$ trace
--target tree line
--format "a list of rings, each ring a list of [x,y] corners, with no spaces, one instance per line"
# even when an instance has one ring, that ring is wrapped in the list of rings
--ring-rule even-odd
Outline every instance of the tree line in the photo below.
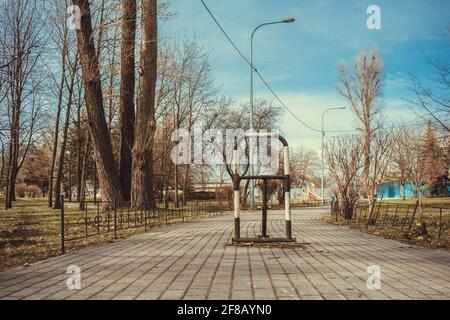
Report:
[[[449,109],[447,96],[450,88],[445,80],[443,60],[432,64],[433,70],[437,71],[437,81],[441,84],[445,84],[443,91],[437,92],[418,84],[417,76],[411,76],[413,85],[412,90],[415,99],[404,101],[413,105],[412,112],[418,108],[417,113],[425,112],[419,124],[411,126],[407,123],[399,121],[390,123],[383,113],[383,61],[375,49],[367,52],[360,52],[355,58],[350,68],[345,64],[338,65],[339,81],[338,90],[348,103],[358,122],[358,133],[339,136],[329,140],[325,147],[325,158],[327,162],[330,177],[335,186],[334,193],[340,202],[346,219],[352,219],[353,208],[360,199],[367,199],[372,213],[379,195],[380,187],[384,182],[394,182],[400,184],[402,200],[406,197],[406,188],[412,185],[414,197],[421,200],[421,195],[428,193],[432,195],[448,195],[449,180],[450,150],[449,130],[447,126]]]
[[[7,209],[12,207],[17,195],[45,196],[49,207],[59,208],[62,193],[70,200],[79,201],[81,210],[90,195],[96,200],[141,208],[155,207],[157,200],[167,203],[170,197],[177,206],[186,199],[194,183],[200,183],[218,174],[214,168],[204,165],[175,165],[171,160],[171,151],[176,142],[171,139],[172,131],[181,128],[191,130],[195,124],[201,122],[204,128],[247,128],[249,120],[249,105],[222,96],[214,79],[210,60],[211,50],[202,46],[191,36],[171,38],[158,33],[158,26],[176,18],[176,13],[171,12],[169,3],[155,0],[102,0],[98,1],[76,0],[55,0],[43,2],[36,0],[7,0],[2,3],[0,25],[0,77],[0,138],[1,156],[0,189]],[[279,126],[282,109],[266,99],[255,100],[255,129],[272,128]],[[79,29],[73,29],[67,9],[72,5],[80,7]],[[219,170],[218,179],[224,180],[224,170]],[[248,184],[242,191],[248,193]]]

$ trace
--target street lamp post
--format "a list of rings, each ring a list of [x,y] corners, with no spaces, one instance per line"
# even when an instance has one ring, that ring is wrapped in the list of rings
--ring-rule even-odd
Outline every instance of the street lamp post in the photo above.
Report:
[[[322,131],[321,129],[322,137],[321,150],[322,155],[321,157],[322,161],[322,165],[321,184],[321,191],[322,205],[324,205],[324,139],[325,135],[324,126],[324,117],[326,112],[332,110],[342,110],[346,108],[344,107],[340,107],[336,108],[331,108],[324,110],[323,114],[322,115]]]
[[[256,27],[253,31],[251,35],[250,54],[250,104],[251,108],[250,121],[250,133],[253,133],[253,74],[254,69],[253,62],[253,40],[255,32],[262,26],[270,25],[282,23],[291,23],[296,20],[293,18],[286,18],[279,21],[270,22],[261,24]],[[252,141],[250,141],[250,148],[249,152],[251,175],[254,175],[253,151],[252,146]],[[253,181],[250,181],[250,208],[254,209],[254,186]]]

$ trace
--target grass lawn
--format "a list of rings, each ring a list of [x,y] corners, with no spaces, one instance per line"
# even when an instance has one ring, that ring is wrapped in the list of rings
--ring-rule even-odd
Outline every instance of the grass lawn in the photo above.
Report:
[[[450,207],[450,197],[436,197],[428,198],[424,197],[423,200],[423,204],[426,205],[433,206],[437,206]],[[411,204],[411,205],[415,204],[417,200],[412,198],[408,198],[404,200],[400,199],[383,199],[383,202],[395,203],[404,204]]]

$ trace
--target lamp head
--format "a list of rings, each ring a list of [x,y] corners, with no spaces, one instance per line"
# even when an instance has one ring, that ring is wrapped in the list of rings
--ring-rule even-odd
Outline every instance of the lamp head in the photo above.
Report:
[[[295,21],[295,19],[290,17],[289,17],[282,19],[282,22],[285,23],[291,23]]]

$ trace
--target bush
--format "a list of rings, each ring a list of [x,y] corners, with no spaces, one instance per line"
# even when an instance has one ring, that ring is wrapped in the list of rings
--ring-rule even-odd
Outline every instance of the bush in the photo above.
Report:
[[[17,184],[15,189],[16,195],[17,196],[21,198],[25,197],[26,189],[27,189],[27,185],[23,183],[19,183],[21,184]]]
[[[214,192],[206,192],[200,191],[198,192],[192,192],[187,194],[187,200],[213,200],[217,197],[216,196]]]
[[[34,198],[38,197],[41,193],[41,189],[36,185],[31,185],[27,187],[26,194],[29,197]]]
[[[16,185],[16,196],[17,196],[21,198],[28,197],[35,198],[40,195],[41,191],[41,190],[38,186],[34,185],[29,185],[29,186],[23,183],[21,183]]]

